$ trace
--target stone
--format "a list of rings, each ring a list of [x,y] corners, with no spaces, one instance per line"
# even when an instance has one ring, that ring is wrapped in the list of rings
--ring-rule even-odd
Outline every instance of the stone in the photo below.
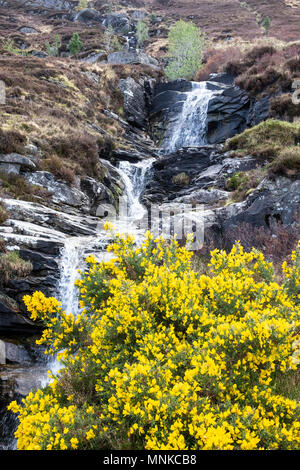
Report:
[[[212,206],[220,201],[223,201],[229,198],[229,192],[217,189],[204,190],[205,189],[194,190],[190,195],[188,195],[174,199],[177,201],[192,204],[194,203],[208,205]]]
[[[24,201],[12,199],[3,199],[2,203],[5,207],[13,216],[15,221],[18,220],[24,223],[23,227],[25,231],[31,227],[25,224],[31,223],[35,225],[37,232],[39,227],[42,229],[39,237],[33,236],[4,233],[2,227],[0,227],[0,236],[9,241],[15,239],[30,249],[38,246],[44,252],[52,254],[52,248],[56,251],[57,247],[64,244],[66,234],[71,235],[95,235],[98,220],[93,217],[85,215],[71,215],[65,212],[63,213],[40,204]],[[45,238],[45,234],[42,227],[56,230],[56,234],[55,238]],[[44,251],[49,249],[50,251]]]
[[[233,85],[234,85],[235,76],[231,74],[225,73],[213,73],[209,75],[209,81],[210,81],[223,84],[232,86]]]
[[[118,84],[119,89],[121,90],[124,97],[124,111],[128,122],[141,128],[145,128],[147,121],[148,114],[146,104],[145,91],[145,87],[135,82],[135,81],[131,76],[126,79],[121,79]]]
[[[259,226],[270,227],[272,221],[286,225],[291,225],[296,221],[300,214],[300,179],[294,180],[284,177],[278,177],[273,180],[265,178],[258,186],[243,202],[231,204],[225,207],[216,210],[216,214],[223,230],[231,229],[240,223],[245,222],[254,226]]]
[[[17,153],[12,153],[10,154],[0,154],[0,170],[9,173],[19,174],[21,170],[22,171],[34,171],[36,167],[33,161],[29,158],[25,156],[21,155]]]
[[[39,154],[39,150],[37,146],[32,144],[28,144],[26,145],[25,145],[24,149],[26,153],[26,155],[31,156],[37,157]]]
[[[80,181],[80,186],[82,190],[87,196],[89,200],[90,207],[90,211],[92,215],[97,215],[97,210],[98,212],[99,205],[108,203],[109,204],[113,204],[114,200],[112,195],[108,188],[102,183],[98,182],[94,179],[90,177],[82,177]]]
[[[132,13],[132,17],[136,20],[144,20],[148,15],[148,13],[144,10],[134,10]]]
[[[6,341],[1,341],[4,343],[5,349],[5,363],[8,364],[24,364],[22,365],[28,364],[31,362],[31,358],[25,347],[23,345],[15,343],[16,342]]]
[[[136,64],[141,64],[148,65],[154,67],[158,67],[158,61],[144,53],[139,53],[132,51],[119,51],[108,54],[107,59],[108,64],[117,65],[127,64],[131,65]]]
[[[79,22],[87,24],[88,23],[97,22],[101,22],[103,18],[101,14],[96,10],[91,8],[87,8],[80,11],[75,15],[74,20],[75,22]]]
[[[58,272],[59,266],[57,260],[54,256],[48,255],[24,248],[19,250],[20,257],[26,261],[30,261],[32,265],[32,273],[39,273],[42,271],[53,271]]]
[[[119,14],[111,13],[106,16],[103,22],[103,24],[106,28],[111,26],[114,30],[116,34],[123,35],[127,35],[131,28],[129,17],[123,14]]]
[[[257,100],[253,99],[251,103],[249,114],[248,116],[247,127],[252,127],[258,124],[262,121],[268,119],[268,118],[270,114],[270,98],[269,96],[265,96],[262,98]]]
[[[92,64],[103,61],[105,62],[107,59],[107,54],[102,52],[94,52],[90,53],[84,57],[81,58],[82,61],[85,62]],[[86,76],[88,74],[88,72],[86,72]],[[91,75],[92,73],[93,72],[89,72]]]
[[[48,57],[48,54],[46,52],[37,50],[38,51],[35,50],[31,51],[31,55],[35,57],[43,59]]]
[[[22,26],[24,27],[20,27],[19,30],[21,33],[28,34],[36,34],[40,32],[34,28],[26,26]]]
[[[44,188],[53,193],[52,198],[53,202],[60,204],[65,204],[74,207],[81,207],[88,204],[88,201],[85,194],[76,187],[70,187],[65,183],[56,179],[52,173],[45,171],[38,171],[26,176],[26,179],[32,184],[40,186]]]

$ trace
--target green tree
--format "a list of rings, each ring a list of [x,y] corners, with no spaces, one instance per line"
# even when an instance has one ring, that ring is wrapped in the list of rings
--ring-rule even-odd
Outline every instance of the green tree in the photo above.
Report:
[[[78,6],[77,6],[76,10],[79,11],[80,11],[89,7],[89,3],[88,0],[79,0]]]
[[[47,52],[50,56],[55,56],[56,58],[59,54],[59,49],[61,46],[61,40],[59,35],[57,33],[54,38],[54,43],[51,45],[47,40],[46,44],[46,48]]]
[[[136,30],[136,34],[138,46],[141,47],[146,40],[148,39],[149,35],[149,30],[147,24],[139,20],[137,23]]]
[[[262,26],[265,30],[266,36],[268,36],[271,25],[271,20],[269,16],[265,17],[262,23]]]
[[[200,29],[195,26],[192,22],[187,22],[180,20],[170,29],[168,37],[169,46],[168,49],[168,54],[170,58],[170,62],[166,68],[166,74],[172,80],[180,78],[184,78],[190,80],[194,78],[195,74],[202,66],[203,51],[205,42],[205,38]]]
[[[75,32],[72,37],[69,43],[68,47],[71,54],[71,55],[75,55],[79,53],[81,50],[83,46],[82,40],[81,42],[78,32]]]

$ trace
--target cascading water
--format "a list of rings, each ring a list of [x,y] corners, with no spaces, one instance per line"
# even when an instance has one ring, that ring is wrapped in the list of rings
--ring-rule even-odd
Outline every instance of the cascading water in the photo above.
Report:
[[[170,129],[169,133],[162,146],[164,153],[170,153],[182,147],[205,145],[206,141],[207,112],[209,101],[216,92],[207,88],[206,82],[198,83],[192,82],[192,90],[187,93],[187,98],[183,106],[181,114]],[[124,161],[119,164],[118,172],[124,183],[127,200],[127,211],[118,217],[115,225],[117,230],[121,232],[129,232],[134,234],[138,244],[142,238],[146,227],[140,222],[147,216],[147,211],[140,202],[140,198],[143,191],[154,159],[148,159],[134,164]],[[78,276],[78,269],[84,266],[85,255],[95,252],[95,246],[105,242],[105,235],[101,228],[95,237],[71,237],[67,239],[61,258],[61,273],[57,296],[61,302],[64,311],[77,315],[79,311],[78,294],[74,284]],[[54,374],[62,367],[55,358],[48,363],[46,368]],[[36,386],[45,387],[50,380],[43,373],[36,382]],[[96,250],[99,261],[105,259],[105,250]],[[15,442],[12,438],[12,443],[6,448],[11,449],[15,448]]]
[[[142,218],[145,212],[145,209],[141,203],[140,198],[142,193],[145,188],[146,178],[149,171],[155,159],[148,159],[134,164],[124,161],[120,162],[119,167],[119,172],[125,184],[125,188],[126,195],[128,199],[128,216],[131,221],[137,221]]]
[[[105,234],[100,228],[98,236],[94,237],[71,237],[67,239],[61,255],[61,270],[57,296],[61,302],[62,308],[67,314],[71,313],[76,316],[80,312],[78,296],[78,290],[74,283],[79,276],[78,270],[84,266],[85,255],[89,254],[94,252],[94,247],[99,245],[99,239],[101,244],[101,240],[105,239]],[[121,162],[118,170],[125,185],[125,192],[127,197],[128,211],[125,216],[118,217],[116,228],[120,231],[125,229],[138,236],[137,224],[146,212],[139,200],[144,188],[147,174],[152,165],[154,159],[150,159],[135,164],[131,164],[127,162]],[[48,363],[48,369],[54,376],[62,366],[54,356]],[[99,261],[104,259],[106,252],[102,250],[97,257]],[[48,377],[44,377],[41,381],[43,387],[49,383]]]
[[[181,113],[175,121],[169,128],[168,135],[163,143],[162,147],[165,153],[171,153],[183,147],[191,147],[204,145],[208,142],[206,141],[207,125],[207,112],[209,102],[216,92],[207,87],[207,82],[191,82],[192,90],[186,93],[187,97],[183,105]]]

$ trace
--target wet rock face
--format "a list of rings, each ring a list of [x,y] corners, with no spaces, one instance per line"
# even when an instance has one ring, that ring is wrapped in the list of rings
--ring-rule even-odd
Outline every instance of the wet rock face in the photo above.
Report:
[[[35,291],[41,291],[47,296],[52,296],[56,294],[60,271],[59,262],[60,255],[69,235],[96,235],[99,219],[82,214],[74,215],[63,213],[39,204],[11,199],[6,199],[2,201],[10,214],[10,218],[0,228],[0,238],[3,239],[8,249],[18,251],[20,257],[26,261],[30,261],[32,268],[31,274],[24,278],[12,278],[5,285],[1,286],[0,303],[0,333],[29,335],[40,330],[40,326],[31,322],[26,314],[26,310],[23,300],[24,295],[31,294]],[[105,187],[96,187],[92,186],[89,190],[85,187],[91,198],[97,194],[96,206],[103,202],[102,198],[107,196]],[[98,194],[98,189],[102,190]]]
[[[124,98],[124,109],[128,122],[139,127],[144,128],[147,123],[147,119],[148,115],[146,106],[145,89],[143,85],[136,83],[133,78],[129,77],[129,78],[120,80],[118,85],[123,94]]]
[[[269,227],[275,222],[285,225],[291,225],[296,221],[300,214],[300,179],[292,180],[285,177],[278,177],[273,180],[265,178],[258,186],[243,202],[231,205],[217,210],[216,214],[223,230],[233,229],[242,222],[246,222],[254,226],[260,226]]]
[[[209,144],[219,143],[241,132],[246,128],[250,106],[250,99],[247,93],[235,86],[221,85],[223,84],[218,85],[208,82],[208,87],[215,89],[218,93],[209,101],[207,115],[207,140]]]
[[[168,156],[162,158],[153,164],[152,178],[147,185],[144,195],[144,200],[151,202],[160,202],[175,199],[190,194],[198,189],[202,189],[201,182],[197,183],[197,178],[205,171],[218,161],[218,151],[216,147],[212,146],[205,146],[197,148],[182,149]],[[183,174],[186,176],[184,180],[177,177]],[[187,184],[182,184],[186,181]]]
[[[238,87],[232,84],[233,78],[224,74],[212,75],[211,81],[206,82],[207,89],[214,92],[208,104],[206,125],[207,127],[206,138],[208,144],[222,143],[227,139],[241,132],[251,125],[257,124],[263,120],[268,118],[269,108],[269,101],[267,97],[259,101],[251,100],[249,95]],[[155,87],[152,105],[150,112],[150,116],[152,135],[156,143],[163,144],[168,135],[169,140],[169,129],[175,128],[180,126],[181,113],[185,102],[188,98],[188,94],[192,89],[192,83],[184,80],[178,80],[173,82],[159,84]],[[197,119],[197,112],[194,117]]]
[[[224,234],[230,232],[235,233],[236,229],[244,222],[255,227],[271,228],[274,222],[288,226],[292,226],[300,218],[300,179],[291,179],[279,176],[273,179],[266,177],[242,202],[232,203],[225,205],[226,200],[230,199],[230,193],[227,189],[227,180],[236,173],[249,171],[261,167],[261,162],[249,155],[242,158],[232,158],[230,152],[224,153],[221,146],[212,145],[203,147],[182,149],[168,156],[163,157],[153,164],[152,178],[146,186],[143,198],[145,205],[156,204],[178,203],[202,205],[206,240],[214,240],[215,246],[221,246]]]

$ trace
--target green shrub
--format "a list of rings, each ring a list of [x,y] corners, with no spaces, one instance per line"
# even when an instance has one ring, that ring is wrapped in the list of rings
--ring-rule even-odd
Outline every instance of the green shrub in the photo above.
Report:
[[[71,54],[72,55],[76,55],[82,50],[83,46],[82,40],[81,42],[78,32],[74,32],[72,37],[69,43],[68,48]]]
[[[52,45],[48,42],[46,42],[46,47],[47,53],[51,56],[55,56],[56,58],[59,54],[59,49],[61,46],[61,40],[59,35],[57,33],[54,38],[54,42]]]
[[[136,28],[136,32],[137,42],[140,48],[143,45],[144,43],[149,37],[149,29],[146,23],[145,23],[140,20],[137,23]]]
[[[230,139],[225,146],[227,150],[238,150],[242,156],[251,153],[251,154],[268,158],[271,160],[275,159],[283,148],[297,145],[300,141],[300,124],[276,120],[267,120],[257,125]]]
[[[168,54],[171,60],[165,70],[167,77],[173,80],[180,78],[184,78],[188,80],[193,79],[202,66],[203,51],[205,40],[199,28],[198,28],[191,22],[187,22],[180,20],[171,27],[169,32],[168,39],[169,44],[168,49]]]
[[[11,402],[9,409],[17,413],[20,423],[16,434],[19,450],[86,449],[211,450],[300,449],[299,418],[299,403],[285,396],[285,387],[281,386],[285,377],[295,377],[300,359],[299,339],[300,313],[299,285],[300,273],[300,244],[292,256],[292,265],[283,264],[283,284],[276,283],[272,264],[265,261],[263,255],[255,250],[246,253],[238,242],[229,253],[216,250],[212,252],[208,274],[192,272],[190,263],[191,253],[174,241],[157,240],[148,233],[143,244],[137,248],[131,235],[117,236],[107,250],[115,255],[110,261],[98,263],[92,255],[87,258],[88,266],[77,283],[82,311],[77,317],[63,312],[58,301],[39,292],[23,298],[33,320],[42,319],[46,328],[38,344],[48,344],[50,354],[60,353],[58,357],[63,366],[53,382],[45,389],[30,393],[21,405]]]

